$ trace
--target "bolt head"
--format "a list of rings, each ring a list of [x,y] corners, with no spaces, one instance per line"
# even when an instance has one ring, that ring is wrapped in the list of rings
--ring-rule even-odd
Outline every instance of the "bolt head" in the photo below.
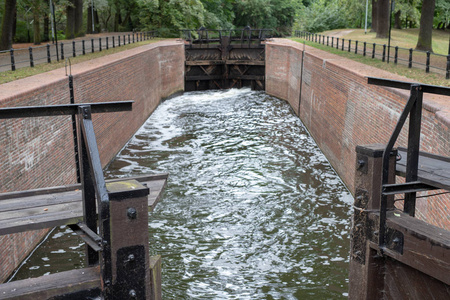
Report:
[[[131,219],[136,219],[137,217],[137,212],[135,208],[130,207],[129,209],[128,207],[127,214],[128,218]]]

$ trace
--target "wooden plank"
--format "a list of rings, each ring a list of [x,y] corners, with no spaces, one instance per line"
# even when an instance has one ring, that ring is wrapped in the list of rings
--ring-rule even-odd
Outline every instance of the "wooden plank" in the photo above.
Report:
[[[418,180],[424,183],[443,189],[450,190],[450,158],[436,155],[424,152],[420,152],[419,161]],[[398,152],[402,158],[396,163],[396,172],[398,175],[405,176],[406,170],[407,149],[402,147],[398,147]]]
[[[98,267],[87,268],[67,271],[34,278],[6,283],[0,285],[0,299],[19,300],[25,300],[48,299],[55,296],[71,294],[83,291],[91,291],[91,299],[95,299],[96,290],[100,291],[99,289],[101,285],[99,266]],[[77,299],[77,297],[75,296],[70,299]]]
[[[265,61],[257,60],[226,60],[225,64],[226,63],[228,65],[256,65],[263,66],[265,65]]]
[[[45,189],[30,191],[11,193],[7,193],[14,196],[11,200],[4,200],[0,201],[0,235],[31,230],[47,228],[63,225],[75,224],[83,220],[82,198],[80,185],[74,185],[69,188],[75,190],[67,191],[67,187],[50,188],[51,191],[62,191],[49,195]],[[153,210],[160,199],[167,182],[168,174],[161,174],[128,178],[122,178],[106,181],[111,182],[121,181],[125,179],[134,179],[141,182],[149,187],[150,191],[148,198],[149,209]],[[18,197],[18,195],[26,195],[22,197]]]
[[[403,254],[387,249],[383,250],[386,255],[396,260],[436,279],[448,285],[450,285],[450,256],[450,232],[410,216],[400,211],[396,210],[387,212],[387,227],[398,231],[402,233],[404,241],[403,250]],[[369,216],[375,220],[379,218],[378,213],[373,213]],[[377,249],[378,245],[370,241],[371,248]]]
[[[260,80],[260,81],[264,80],[265,76],[253,75],[231,75],[227,78],[229,79],[244,80]]]
[[[225,61],[223,60],[199,60],[187,61],[186,59],[185,64],[187,66],[192,66],[209,65],[221,65],[225,64]]]
[[[221,75],[202,75],[198,76],[186,76],[185,79],[186,81],[190,81],[207,80],[219,80],[223,78],[223,76]]]

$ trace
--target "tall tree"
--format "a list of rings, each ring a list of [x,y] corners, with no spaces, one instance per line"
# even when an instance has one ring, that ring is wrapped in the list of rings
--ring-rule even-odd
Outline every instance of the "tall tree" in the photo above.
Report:
[[[378,1],[376,0],[372,0],[372,14],[371,12],[372,20],[372,27],[371,32],[377,32],[378,14],[377,15]]]
[[[419,33],[418,40],[416,47],[416,49],[421,50],[428,51],[432,52],[432,37],[433,21],[435,6],[435,0],[423,0],[422,8],[421,13]]]
[[[33,19],[33,40],[35,45],[39,45],[41,42],[40,26],[41,10],[41,1],[39,0],[34,0],[32,1]]]
[[[83,0],[69,0],[66,10],[66,38],[72,39],[76,37],[84,35],[84,32],[82,31],[83,19],[83,13],[82,9],[83,5]]]
[[[12,45],[13,29],[14,18],[16,6],[16,0],[5,0],[4,16],[3,16],[1,29],[0,44],[0,50],[7,50],[11,49]]]
[[[377,33],[376,38],[387,38],[389,33],[390,11],[390,1],[388,0],[377,0],[378,3],[377,8]]]

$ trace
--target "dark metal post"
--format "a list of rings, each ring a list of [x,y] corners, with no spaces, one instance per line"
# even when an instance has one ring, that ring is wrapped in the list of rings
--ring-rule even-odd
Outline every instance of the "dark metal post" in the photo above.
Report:
[[[135,34],[133,31],[132,38],[132,42],[135,43]]]
[[[102,49],[102,40],[103,39],[99,38],[99,50],[101,53]]]
[[[91,52],[94,53],[94,39],[91,39]]]
[[[450,53],[447,57],[447,61],[446,74],[446,79],[450,79]]]
[[[336,45],[336,49],[339,49],[339,37],[337,37]]]
[[[382,61],[383,62],[385,62],[386,58],[386,44],[383,45]]]
[[[82,54],[85,55],[86,54],[85,49],[85,40],[82,40]]]
[[[325,45],[329,46],[329,36],[327,36],[327,44]]]
[[[398,62],[398,51],[399,47],[397,45],[395,48],[394,61],[394,63],[397,64]]]
[[[30,67],[34,67],[33,55],[32,48],[33,47],[29,47],[29,53],[30,63]]]
[[[130,34],[128,34],[128,44],[132,43],[130,41]]]
[[[348,46],[348,52],[352,51],[351,50],[351,39],[349,39]]]
[[[115,38],[116,37],[112,36],[112,45],[114,49],[115,47]]]
[[[126,37],[127,36],[123,35],[123,45],[126,45]]]
[[[426,54],[427,55],[426,62],[426,73],[429,73],[430,69],[430,51],[427,51]]]
[[[60,45],[61,49],[61,60],[64,60],[64,45],[61,41]]]
[[[57,60],[59,63],[59,53],[58,44],[56,40],[55,46],[56,52]],[[55,36],[56,38],[56,33]]]
[[[366,56],[366,44],[368,43],[364,42],[363,45],[363,56]]]
[[[421,125],[423,94],[421,86],[416,84],[411,84],[411,95],[414,95],[416,99],[411,109],[409,116],[408,147],[407,152],[407,157],[406,174],[405,178],[406,182],[417,181],[417,177],[419,156]],[[412,192],[410,193],[405,193],[404,212],[409,214],[411,216],[415,215],[416,192]]]
[[[120,47],[121,46],[121,42],[120,35],[118,35],[118,46]]]
[[[375,57],[375,55],[376,43],[373,43],[372,55],[372,59],[376,58]]]
[[[46,45],[47,51],[47,62],[50,63],[51,63],[50,47],[50,46],[49,44]]]
[[[108,51],[109,47],[109,39],[110,38],[106,37],[106,48]]]
[[[334,37],[332,37],[331,46],[333,49],[334,47]]]
[[[412,62],[413,50],[411,47],[409,50],[409,57],[408,68],[412,68]]]
[[[355,43],[355,54],[357,54],[358,50],[358,40],[356,40]]]
[[[11,66],[11,70],[14,71],[15,71],[16,68],[15,67],[14,51],[15,50],[11,48],[10,50]]]
[[[72,41],[72,44],[73,48],[72,46],[73,50],[72,48],[73,52],[73,57],[76,57],[76,45],[75,41]]]
[[[81,183],[81,179],[80,168],[79,160],[78,141],[77,131],[76,120],[76,116],[72,114],[72,127],[73,133],[74,149],[75,159],[76,169],[77,183]],[[73,78],[73,77],[70,73],[69,78],[69,85],[70,99],[70,103],[73,104],[75,103],[74,95]]]
[[[342,46],[341,50],[344,51],[344,48],[345,40],[343,37],[342,42],[341,48]]]

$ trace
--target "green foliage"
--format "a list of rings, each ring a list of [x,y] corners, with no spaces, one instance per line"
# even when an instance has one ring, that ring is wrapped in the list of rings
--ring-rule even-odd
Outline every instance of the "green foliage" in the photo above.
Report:
[[[445,27],[450,25],[450,2],[447,0],[436,0],[435,7],[435,13],[434,24],[436,28],[440,25],[446,26]]]
[[[307,7],[303,8],[300,13],[297,21],[298,23],[296,27],[301,30],[305,30],[311,32],[320,32],[328,30],[347,27],[347,14],[346,7],[341,4],[341,1],[337,0],[316,0]]]

